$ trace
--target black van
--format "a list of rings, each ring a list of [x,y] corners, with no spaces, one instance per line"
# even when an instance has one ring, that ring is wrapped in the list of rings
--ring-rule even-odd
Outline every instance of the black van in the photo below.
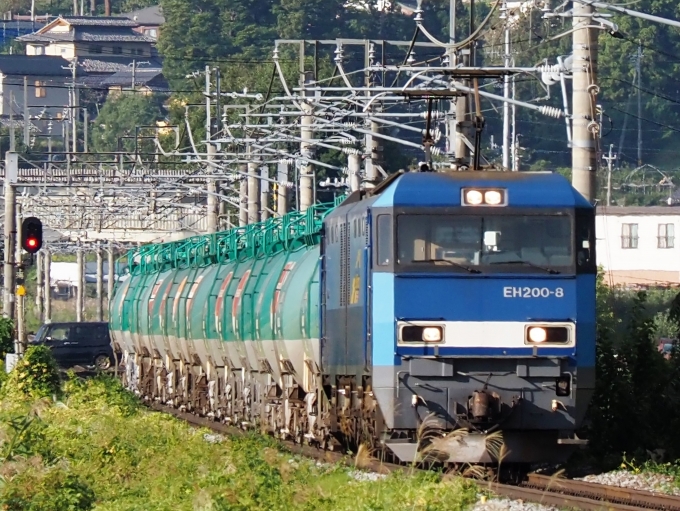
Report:
[[[42,325],[30,344],[43,344],[50,347],[59,366],[63,368],[69,368],[76,365],[85,366],[93,366],[97,369],[102,370],[108,369],[113,365],[114,357],[109,333],[108,322],[74,322],[72,323],[52,323]]]

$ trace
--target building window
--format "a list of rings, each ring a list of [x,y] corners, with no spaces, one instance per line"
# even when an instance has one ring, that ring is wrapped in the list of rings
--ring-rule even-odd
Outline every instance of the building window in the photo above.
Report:
[[[36,47],[35,48],[35,55],[44,55],[45,53],[45,48],[42,46],[38,46]]]
[[[46,96],[46,82],[42,81],[35,81],[35,97],[38,98],[45,98]]]
[[[102,48],[99,46],[91,46],[89,49],[89,53],[94,54],[101,54],[102,52]]]
[[[121,46],[114,46],[113,49],[113,53],[116,54],[122,54],[123,50]]]
[[[638,248],[638,224],[622,224],[622,248],[626,249],[627,248],[634,249]]]
[[[658,224],[658,248],[674,248],[674,224]]]
[[[144,32],[145,35],[151,37],[156,38],[157,36],[157,29],[153,28],[155,29],[145,29]]]

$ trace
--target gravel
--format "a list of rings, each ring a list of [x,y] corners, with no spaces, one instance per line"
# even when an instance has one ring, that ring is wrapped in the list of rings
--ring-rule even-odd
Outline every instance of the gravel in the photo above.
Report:
[[[481,497],[479,501],[469,511],[559,511],[559,509],[555,507],[522,501],[523,500],[513,500],[505,498],[489,498]]]
[[[377,481],[386,477],[386,475],[372,472],[367,472],[355,470],[349,470],[348,475],[357,481],[361,482],[365,482],[369,481],[373,482]]]
[[[591,475],[578,479],[584,481],[601,484],[666,494],[680,496],[680,489],[676,484],[674,478],[670,476],[648,472],[636,474],[621,470],[595,475]]]

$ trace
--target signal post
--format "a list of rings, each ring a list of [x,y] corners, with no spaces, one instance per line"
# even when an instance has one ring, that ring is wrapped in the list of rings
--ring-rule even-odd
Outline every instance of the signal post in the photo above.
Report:
[[[4,276],[3,315],[11,319],[16,319],[15,357],[19,357],[23,352],[23,346],[25,334],[24,307],[24,298],[26,293],[24,285],[24,269],[21,258],[22,249],[32,255],[38,252],[42,246],[43,241],[41,221],[34,217],[24,218],[19,230],[15,219],[17,214],[15,187],[18,181],[18,156],[16,152],[10,151],[6,153],[4,189],[5,206],[4,243]],[[20,232],[20,244],[15,241]],[[7,370],[11,368],[8,362]]]

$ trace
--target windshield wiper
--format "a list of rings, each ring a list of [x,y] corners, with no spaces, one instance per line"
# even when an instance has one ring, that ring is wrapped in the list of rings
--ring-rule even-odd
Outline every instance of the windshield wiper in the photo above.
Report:
[[[411,263],[432,263],[443,262],[463,269],[471,273],[479,274],[481,271],[459,263],[446,259],[427,259],[425,260],[412,260]]]
[[[543,270],[550,274],[560,274],[560,272],[556,270],[539,265],[528,261],[520,260],[515,260],[511,261],[496,261],[488,263],[491,265],[510,264],[510,265],[515,264],[521,264]]]

